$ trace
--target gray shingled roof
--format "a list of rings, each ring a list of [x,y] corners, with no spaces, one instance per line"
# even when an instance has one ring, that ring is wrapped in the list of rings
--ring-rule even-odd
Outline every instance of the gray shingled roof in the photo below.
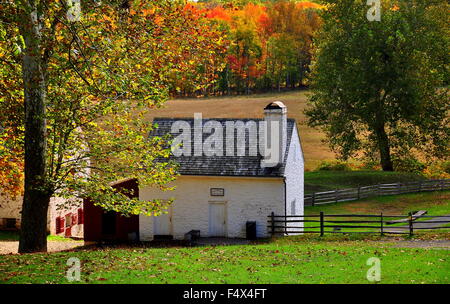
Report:
[[[224,176],[249,176],[272,177],[279,177],[284,175],[285,161],[281,166],[274,168],[267,168],[261,167],[261,156],[248,156],[248,151],[249,145],[248,134],[246,134],[246,156],[184,156],[176,157],[172,155],[170,158],[176,161],[180,166],[178,172],[182,175]],[[170,133],[173,122],[182,120],[188,122],[191,127],[191,134],[193,139],[193,131],[194,118],[155,118],[153,122],[157,124],[158,128],[152,131],[150,136],[162,136],[169,134],[175,137],[181,133]],[[210,120],[212,120],[220,122],[225,131],[225,123],[228,121],[241,121],[245,123],[250,120],[257,122],[257,123],[263,119],[235,119],[209,118],[202,120],[203,124]],[[289,147],[295,123],[295,119],[287,119],[287,147]],[[286,151],[284,159],[286,160],[288,151]],[[224,150],[226,146],[225,138],[224,137]],[[208,135],[204,134],[203,141]]]

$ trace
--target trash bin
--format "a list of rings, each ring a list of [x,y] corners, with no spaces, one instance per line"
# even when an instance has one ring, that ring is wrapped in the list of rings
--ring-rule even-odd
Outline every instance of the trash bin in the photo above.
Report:
[[[247,221],[246,224],[246,239],[251,240],[256,240],[256,222],[254,221]]]
[[[200,237],[200,230],[191,230],[190,232],[192,236],[192,240],[194,240],[194,241],[199,239]]]
[[[195,241],[199,239],[200,237],[200,230],[193,230],[189,231],[189,232],[185,234],[184,239],[190,241]]]

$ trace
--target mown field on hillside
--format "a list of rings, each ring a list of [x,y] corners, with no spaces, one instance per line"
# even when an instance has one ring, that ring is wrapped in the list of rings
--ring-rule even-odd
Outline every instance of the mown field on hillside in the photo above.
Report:
[[[387,215],[405,215],[411,212],[419,210],[426,210],[429,215],[446,215],[450,214],[450,191],[437,192],[429,192],[387,196],[374,197],[355,201],[334,203],[324,205],[320,205],[305,207],[305,214],[309,215],[316,214],[323,212],[326,214],[379,214],[382,212]]]
[[[269,103],[275,101],[282,101],[287,106],[288,112],[288,117],[296,120],[300,135],[306,163],[306,169],[313,170],[323,160],[336,158],[334,154],[322,140],[326,137],[320,131],[309,127],[305,124],[306,121],[303,112],[306,106],[308,91],[290,91],[292,92],[260,94],[247,96],[231,96],[211,98],[203,98],[177,99],[168,101],[163,108],[152,110],[146,118],[151,119],[155,117],[170,117],[179,118],[186,117],[193,118],[194,113],[202,113],[203,118],[263,118],[263,108]]]
[[[387,183],[403,183],[417,181],[426,179],[422,175],[418,175],[413,173],[397,172],[371,171],[314,171],[312,172],[305,172],[304,181],[305,193],[319,192],[340,189],[355,188],[365,186]]]

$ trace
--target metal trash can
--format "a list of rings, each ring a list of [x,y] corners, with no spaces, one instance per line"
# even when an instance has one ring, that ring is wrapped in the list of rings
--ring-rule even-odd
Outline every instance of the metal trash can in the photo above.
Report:
[[[189,231],[189,232],[185,234],[185,237],[184,235],[185,240],[191,241],[195,241],[199,239],[200,237],[200,230],[193,230]]]
[[[247,221],[246,224],[246,239],[249,240],[256,240],[256,222],[254,221]]]

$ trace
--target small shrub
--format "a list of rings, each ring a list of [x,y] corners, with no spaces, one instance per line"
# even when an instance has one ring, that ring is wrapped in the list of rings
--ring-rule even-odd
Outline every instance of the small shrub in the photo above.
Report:
[[[351,167],[345,162],[336,160],[334,161],[322,161],[317,168],[318,171],[351,171]]]
[[[377,171],[381,170],[381,166],[379,162],[371,160],[367,161],[365,161],[360,169],[373,171]]]
[[[449,179],[450,177],[450,161],[442,161],[444,162],[436,161],[438,162],[434,162],[429,165],[423,170],[423,174],[428,178],[433,179]]]
[[[408,172],[412,173],[421,174],[426,167],[426,165],[416,159],[412,157],[402,157],[394,156],[392,159],[395,171],[404,172]]]
[[[450,174],[450,161],[444,161],[441,166],[443,170],[443,172],[447,173],[445,174]]]

